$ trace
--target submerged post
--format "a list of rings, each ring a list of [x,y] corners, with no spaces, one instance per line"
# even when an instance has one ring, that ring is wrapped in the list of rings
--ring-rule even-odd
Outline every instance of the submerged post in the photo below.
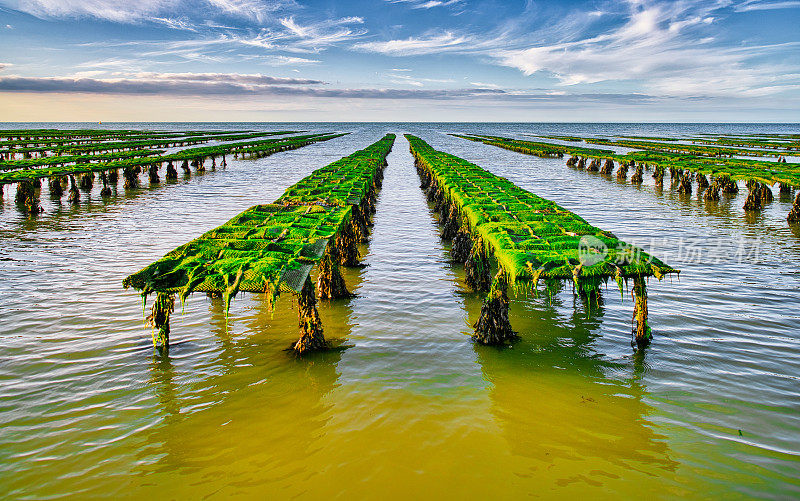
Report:
[[[158,172],[158,164],[151,164],[148,169],[149,176],[149,180],[151,184],[156,184],[160,183],[160,178]]]
[[[632,323],[632,337],[631,346],[637,349],[642,349],[649,345],[652,338],[652,333],[647,321],[648,317],[647,294],[645,278],[637,275],[634,279],[633,293],[635,302]]]
[[[135,171],[131,168],[127,166],[123,168],[124,186],[125,189],[134,189],[138,187],[139,180]]]
[[[74,176],[70,175],[69,178],[69,189],[68,202],[72,205],[78,205],[80,202],[80,194],[77,188],[76,182]]]
[[[323,350],[327,348],[327,344],[324,338],[322,324],[316,306],[316,300],[313,283],[308,276],[298,297],[299,322],[300,332],[299,340],[294,344],[293,348],[296,353],[301,355],[311,351]]]
[[[800,193],[798,193],[793,203],[792,209],[787,217],[787,221],[790,223],[800,223]]]
[[[170,329],[169,322],[170,315],[174,310],[174,295],[162,292],[158,292],[156,300],[152,308],[151,315],[147,317],[148,324],[153,328],[158,330],[157,334],[153,332],[153,341],[154,347],[160,351],[164,351],[168,350]]]
[[[358,243],[351,224],[346,224],[336,237],[334,244],[336,249],[336,255],[338,258],[338,264],[348,267],[354,267],[359,265],[359,254]]]
[[[35,188],[33,183],[29,181],[23,181],[17,184],[17,191],[15,201],[21,207],[23,211],[34,215],[44,211],[39,204],[39,200],[36,194]]]
[[[763,209],[762,202],[762,197],[760,191],[760,184],[754,182],[750,184],[750,190],[747,197],[743,208],[746,211],[757,211]]]
[[[54,199],[60,199],[63,195],[63,189],[61,184],[61,180],[57,177],[51,177],[48,181],[48,185],[49,189],[50,197]]]
[[[722,182],[720,177],[715,177],[709,186],[704,193],[703,197],[705,201],[718,201],[720,198],[720,190],[722,187]]]
[[[469,232],[464,225],[462,226],[453,238],[451,248],[451,256],[453,260],[458,263],[465,263],[469,257],[472,246],[472,240]]]
[[[465,277],[467,285],[476,291],[488,291],[491,285],[490,264],[483,239],[477,237],[474,242],[468,258],[465,263]]]
[[[507,292],[508,282],[504,272],[500,269],[494,278],[489,292],[482,305],[480,317],[474,325],[475,333],[472,338],[481,344],[494,345],[499,345],[515,339],[517,335],[511,327],[509,319],[509,304]]]
[[[94,177],[94,173],[90,172],[86,172],[79,176],[80,182],[80,188],[85,191],[90,191],[93,187]]]
[[[104,171],[100,173],[101,180],[103,183],[103,187],[101,190],[100,195],[105,198],[110,197],[112,193],[111,189],[108,183],[108,178],[107,173]]]
[[[635,166],[635,171],[631,178],[631,183],[636,184],[643,184],[644,164],[640,163]]]
[[[334,261],[328,252],[319,263],[319,272],[317,284],[320,299],[332,299],[347,298],[353,295],[347,290],[345,282],[338,265]]]
[[[166,172],[166,179],[169,180],[175,180],[179,177],[177,171],[174,166],[172,161],[170,160],[167,165]]]

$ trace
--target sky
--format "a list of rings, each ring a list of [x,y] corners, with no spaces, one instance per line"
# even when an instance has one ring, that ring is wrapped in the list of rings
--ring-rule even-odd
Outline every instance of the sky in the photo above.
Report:
[[[800,122],[800,0],[559,1],[381,0],[357,1],[265,0],[0,0],[0,121],[445,121],[596,122]]]

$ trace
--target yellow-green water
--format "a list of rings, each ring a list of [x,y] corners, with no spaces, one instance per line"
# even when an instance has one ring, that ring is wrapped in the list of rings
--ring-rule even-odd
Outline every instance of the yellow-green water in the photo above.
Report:
[[[43,191],[44,214],[32,220],[18,212],[7,189],[0,212],[0,495],[5,498],[94,497],[173,498],[488,498],[641,497],[658,499],[728,497],[792,498],[800,495],[800,232],[785,225],[789,202],[777,200],[754,220],[742,213],[743,195],[711,206],[668,190],[656,192],[649,178],[641,189],[564,167],[563,161],[534,158],[446,136],[441,132],[478,132],[501,135],[603,131],[649,135],[674,132],[690,126],[291,124],[295,129],[355,131],[351,136],[254,161],[231,162],[228,168],[128,193],[120,188],[111,203],[102,203],[96,189],[77,209],[50,203]],[[629,343],[631,302],[611,286],[599,306],[588,310],[568,285],[551,300],[513,298],[510,320],[522,338],[510,348],[481,347],[469,342],[470,323],[476,320],[481,298],[464,288],[462,268],[451,264],[401,136],[389,157],[370,244],[363,247],[365,268],[346,270],[345,279],[357,298],[320,305],[326,336],[341,347],[298,360],[284,351],[297,336],[296,306],[284,295],[273,314],[260,296],[237,297],[226,322],[221,301],[196,294],[172,317],[172,344],[168,358],[154,355],[137,294],[121,289],[121,278],[253,204],[269,202],[309,172],[370,143],[387,132],[417,134],[432,145],[468,159],[574,211],[625,240],[645,246],[684,272],[679,280],[650,283],[650,319],[656,340],[644,356],[633,356]],[[720,127],[693,126],[699,131],[721,132]]]

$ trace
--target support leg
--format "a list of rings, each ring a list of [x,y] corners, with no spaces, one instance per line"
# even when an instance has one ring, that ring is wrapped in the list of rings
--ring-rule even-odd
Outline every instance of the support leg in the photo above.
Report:
[[[320,299],[335,299],[352,297],[352,294],[347,290],[345,282],[338,265],[333,260],[330,254],[326,254],[319,263],[319,274],[317,284]]]
[[[69,183],[70,185],[69,189],[68,202],[72,205],[78,205],[80,202],[80,194],[77,188],[76,182],[74,176],[69,176]]]
[[[316,300],[313,283],[308,276],[304,285],[298,297],[300,338],[295,344],[293,348],[296,353],[301,355],[313,351],[323,350],[327,348],[327,344],[324,338],[322,324],[316,306]]]
[[[501,269],[494,278],[490,291],[481,308],[480,318],[474,325],[475,333],[472,338],[481,344],[494,345],[499,345],[515,339],[517,335],[511,327],[509,319],[509,304],[507,292],[508,283],[504,273]]]
[[[169,321],[170,315],[174,310],[174,296],[170,294],[159,292],[152,308],[151,315],[147,317],[148,324],[159,332],[153,334],[153,339],[154,347],[160,351],[168,351],[170,330]]]
[[[465,263],[466,281],[467,285],[476,291],[488,291],[491,285],[490,264],[482,239],[477,238],[474,242],[468,258]]]
[[[795,199],[791,210],[786,220],[790,223],[800,223],[800,193],[798,193]]]
[[[636,349],[642,349],[649,345],[652,338],[651,330],[648,324],[648,312],[646,283],[644,277],[638,276],[634,280],[633,292],[635,304],[632,321],[632,338],[631,345]]]

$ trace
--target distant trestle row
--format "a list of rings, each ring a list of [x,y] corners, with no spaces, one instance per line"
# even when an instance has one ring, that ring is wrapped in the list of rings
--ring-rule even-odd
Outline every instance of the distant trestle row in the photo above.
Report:
[[[345,135],[320,133],[273,138],[268,136],[284,135],[290,131],[275,132],[197,133],[177,133],[176,137],[152,141],[120,142],[95,142],[81,145],[83,154],[90,149],[94,154],[57,155],[0,162],[0,196],[5,185],[17,184],[15,200],[18,206],[27,213],[36,214],[42,211],[39,201],[39,193],[43,179],[47,179],[50,198],[59,201],[65,192],[69,192],[68,201],[76,205],[80,199],[79,189],[90,190],[98,173],[103,186],[100,197],[112,196],[112,186],[116,186],[121,172],[126,190],[139,188],[139,175],[146,171],[151,184],[161,183],[159,171],[164,165],[166,180],[178,179],[178,165],[187,176],[193,166],[197,172],[205,171],[208,159],[212,170],[217,168],[217,159],[221,157],[220,166],[225,167],[227,163],[226,155],[231,155],[235,158],[256,158],[303,147],[313,143],[333,139]],[[180,149],[169,154],[162,150],[132,149],[127,148],[156,145],[163,146],[205,143],[218,139],[222,144]],[[52,137],[63,139],[63,135],[54,133]],[[248,142],[239,139],[255,139]],[[166,137],[161,132],[157,137]],[[89,134],[89,139],[97,137]],[[48,139],[41,136],[37,140]],[[69,136],[74,141],[77,136]]]
[[[661,142],[638,140],[634,141],[585,138],[586,143],[598,143],[611,146],[647,148],[643,151],[633,151],[623,154],[608,150],[538,141],[532,141],[494,136],[453,134],[454,136],[526,154],[548,158],[561,158],[568,154],[567,166],[609,176],[616,170],[616,178],[621,181],[627,180],[630,171],[630,183],[642,185],[645,171],[651,171],[657,189],[663,189],[665,175],[669,174],[670,185],[683,195],[690,196],[694,191],[706,201],[714,202],[720,199],[720,193],[733,196],[740,191],[737,181],[743,181],[748,190],[743,210],[750,212],[758,211],[774,199],[773,187],[777,186],[781,196],[794,201],[786,220],[792,224],[800,222],[800,193],[794,194],[800,186],[800,163],[789,163],[783,155],[794,146],[794,142],[787,142],[787,150],[779,155],[777,161],[765,161],[715,154],[719,149],[700,151],[704,147],[662,142],[670,138],[662,138]],[[575,137],[552,137],[557,140],[576,142],[583,139]],[[742,153],[738,149],[731,152]]]

